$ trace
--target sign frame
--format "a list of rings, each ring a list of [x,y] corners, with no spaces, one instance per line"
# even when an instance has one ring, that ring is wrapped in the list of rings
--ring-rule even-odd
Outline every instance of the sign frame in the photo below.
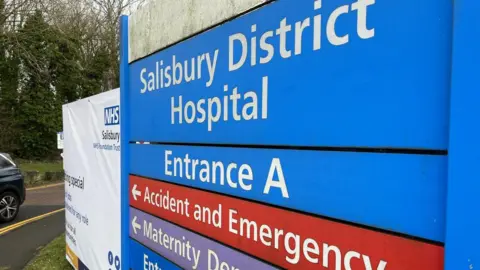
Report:
[[[480,63],[480,52],[477,48],[480,44],[480,20],[475,12],[480,9],[480,2],[473,0],[453,1],[454,18],[451,85],[450,108],[449,152],[448,161],[448,178],[446,207],[445,270],[462,269],[476,269],[480,263],[480,215],[472,213],[478,213],[478,206],[480,202],[480,188],[478,164],[480,160],[480,144],[479,140],[480,128],[478,124],[480,93],[478,79],[478,63]]]

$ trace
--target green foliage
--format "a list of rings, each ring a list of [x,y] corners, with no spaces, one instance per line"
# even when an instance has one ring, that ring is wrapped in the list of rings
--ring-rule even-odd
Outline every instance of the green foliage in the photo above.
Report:
[[[6,56],[5,49],[0,43],[0,150],[12,152],[17,149],[15,137],[17,130],[15,119],[15,113],[18,108],[18,100],[19,94],[17,90],[19,83],[19,69],[20,59],[15,55]]]
[[[117,70],[112,67],[112,56],[108,46],[100,42],[93,42],[84,38],[81,32],[75,28],[69,28],[69,31],[63,31],[47,23],[42,12],[37,10],[29,15],[21,27],[13,28],[4,26],[4,0],[0,0],[0,151],[9,152],[19,158],[30,159],[48,159],[52,157],[58,157],[58,151],[56,145],[56,132],[62,130],[62,105],[106,90],[107,70]],[[114,74],[114,78],[118,78],[118,74]]]
[[[9,34],[3,31],[5,19],[4,12],[5,4],[5,0],[0,0],[0,149],[5,151],[7,150],[11,152],[16,149],[15,138],[16,130],[15,121],[14,117],[17,106],[18,91],[17,93],[19,78],[18,76],[19,72],[19,59],[9,50],[6,41]]]
[[[82,74],[83,78],[82,85],[82,89],[80,93],[80,98],[82,98],[97,94],[104,90],[109,90],[107,89],[102,89],[103,83],[105,80],[105,70],[107,70],[109,66],[109,56],[107,50],[101,47],[97,51],[95,56],[91,62],[87,63],[86,67]]]
[[[20,93],[19,104],[17,112],[17,126],[22,132],[17,138],[17,145],[23,146],[17,152],[18,157],[42,158],[56,148],[56,132],[61,128],[61,119],[58,112],[58,103],[53,89],[54,75],[51,68],[54,60],[56,45],[53,41],[50,27],[45,22],[42,13],[38,11],[28,18],[24,26],[20,31],[21,37],[20,42],[22,47],[28,49],[29,53],[21,56],[24,68],[22,74],[22,85],[20,89]]]

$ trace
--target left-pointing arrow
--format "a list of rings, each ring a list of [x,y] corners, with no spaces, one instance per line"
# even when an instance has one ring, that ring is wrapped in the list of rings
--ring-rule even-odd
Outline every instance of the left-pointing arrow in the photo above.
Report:
[[[132,188],[132,195],[135,201],[137,201],[137,196],[141,196],[141,192],[136,189],[137,187],[136,183]]]
[[[136,215],[132,220],[132,227],[135,235],[136,233],[137,235],[137,230],[141,229],[141,225],[136,222],[137,218]]]

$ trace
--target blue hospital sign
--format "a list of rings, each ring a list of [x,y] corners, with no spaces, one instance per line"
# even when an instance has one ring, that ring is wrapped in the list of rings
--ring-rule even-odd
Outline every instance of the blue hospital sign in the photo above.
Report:
[[[157,265],[163,269],[313,269],[444,270],[447,223],[447,188],[448,184],[452,42],[452,2],[447,0],[401,1],[355,0],[279,0],[268,2],[201,32],[177,40],[150,54],[123,61],[122,100],[122,139],[127,149],[122,148],[122,187],[129,192],[123,194],[123,236],[128,245],[129,267],[136,270]],[[122,30],[156,43],[161,37],[143,37],[141,18],[134,17],[135,28]],[[175,16],[166,19],[145,9],[156,28],[177,22]],[[118,107],[105,108],[105,125],[119,123]],[[186,26],[198,11],[193,9],[194,14],[185,21],[178,19],[179,26]],[[159,0],[152,8],[158,8],[165,4]],[[139,42],[130,42],[138,51]]]
[[[133,140],[202,143],[351,147],[386,147],[444,149],[447,145],[448,81],[449,67],[444,64],[448,61],[450,47],[445,29],[449,27],[446,20],[437,20],[451,16],[443,4],[432,11],[432,1],[412,1],[396,3],[370,0],[314,1],[294,1],[288,0],[273,3],[131,64],[129,90],[131,94],[131,132]],[[429,10],[428,15],[414,16],[420,10]]]

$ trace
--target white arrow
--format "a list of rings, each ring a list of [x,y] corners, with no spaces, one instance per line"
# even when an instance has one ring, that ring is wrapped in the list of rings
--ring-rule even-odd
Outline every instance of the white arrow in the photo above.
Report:
[[[132,220],[132,227],[134,231],[134,234],[137,234],[137,230],[140,229],[141,229],[141,225],[137,223],[136,224],[137,217],[135,216]]]
[[[134,198],[135,201],[137,201],[137,196],[141,196],[141,192],[136,189],[137,187],[137,185],[135,184],[132,189],[132,194]]]

